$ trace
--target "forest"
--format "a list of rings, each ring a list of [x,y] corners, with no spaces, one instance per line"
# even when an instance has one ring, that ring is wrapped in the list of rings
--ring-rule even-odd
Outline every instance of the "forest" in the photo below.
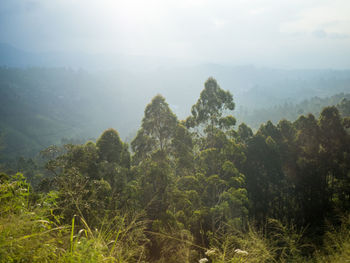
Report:
[[[234,113],[238,125],[244,121],[255,133],[261,124],[271,120],[274,124],[283,119],[294,121],[301,115],[311,113],[317,118],[324,107],[340,104],[343,99],[350,99],[350,70],[288,70],[242,66],[238,67],[218,65],[178,66],[168,64],[160,69],[152,69],[149,65],[141,72],[131,69],[116,70],[99,72],[81,69],[77,70],[66,68],[34,67],[22,68],[0,67],[0,135],[3,147],[0,153],[0,162],[8,163],[20,156],[28,158],[33,157],[41,150],[53,144],[57,145],[68,142],[81,143],[98,138],[103,131],[111,127],[116,128],[122,139],[130,143],[135,136],[143,116],[144,109],[155,94],[162,94],[167,100],[169,106],[180,120],[188,116],[202,89],[204,79],[214,75],[222,87],[234,94],[236,107]]]
[[[153,97],[146,107],[138,130],[130,141],[122,140],[117,129],[108,128],[95,140],[66,140],[40,149],[40,154],[34,158],[27,155],[10,161],[2,155],[0,182],[0,262],[128,262],[183,263],[276,262],[347,262],[350,258],[350,100],[346,93],[327,99],[313,99],[295,106],[285,104],[284,109],[292,115],[288,120],[281,115],[282,106],[268,109],[277,112],[273,121],[263,121],[253,130],[250,123],[236,122],[236,102],[231,92],[220,87],[216,79],[210,77],[205,82],[189,115],[181,120],[171,109],[165,98],[159,94]],[[0,106],[4,109],[15,106],[9,102]],[[6,126],[10,127],[11,114],[7,116]],[[9,143],[2,136],[1,147]],[[59,112],[47,112],[57,118]],[[35,112],[35,104],[29,105]],[[11,90],[3,88],[2,92]]]

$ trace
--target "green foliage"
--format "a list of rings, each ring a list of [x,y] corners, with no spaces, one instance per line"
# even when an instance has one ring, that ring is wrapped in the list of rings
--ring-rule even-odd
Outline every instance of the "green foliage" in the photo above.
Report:
[[[264,106],[257,108],[256,107],[248,108],[241,105],[239,112],[236,113],[239,122],[244,122],[254,129],[258,129],[261,124],[266,122],[269,120],[276,124],[282,119],[285,119],[290,121],[294,121],[298,119],[300,115],[304,114],[305,115],[312,114],[317,117],[318,117],[324,107],[335,105],[343,116],[344,117],[349,116],[349,109],[350,93],[340,93],[335,95],[327,97],[322,98],[318,97],[312,97],[314,98],[304,100],[298,103],[289,100],[283,103],[279,103],[279,105],[269,106]],[[303,86],[303,93],[305,89]],[[276,98],[270,98],[273,100]],[[272,102],[270,102],[266,105],[268,105]]]
[[[147,105],[141,127],[131,145],[134,154],[129,153],[129,146],[121,140],[117,131],[113,129],[105,130],[96,143],[53,145],[41,151],[40,159],[19,158],[11,168],[23,172],[14,175],[0,174],[0,262],[195,262],[199,260],[219,263],[234,262],[303,262],[314,258],[316,262],[338,262],[349,257],[348,219],[340,222],[335,214],[348,213],[350,209],[350,138],[348,120],[345,116],[347,101],[342,101],[342,106],[324,108],[317,119],[314,115],[300,116],[294,123],[283,119],[276,126],[270,121],[261,125],[255,134],[244,122],[234,131],[235,118],[229,114],[234,108],[233,97],[229,92],[221,89],[213,78],[209,78],[197,102],[192,108],[192,115],[186,121],[179,121],[162,96],[158,95]],[[324,226],[329,221],[328,233]],[[34,190],[28,182],[34,182]]]
[[[205,252],[205,256],[209,258],[216,263],[226,263],[230,262],[234,263],[247,262],[251,263],[266,262],[276,262],[276,248],[272,246],[271,242],[262,232],[250,227],[248,231],[243,233],[230,226],[226,233],[219,233],[210,237],[210,248]]]
[[[165,100],[165,98],[160,95],[158,95],[152,99],[151,103],[146,106],[145,113],[144,117],[142,121],[142,129],[138,133],[137,137],[131,144],[133,150],[136,154],[141,151],[145,153],[159,149],[166,152],[169,148],[176,129],[177,121],[177,117],[173,114]],[[143,145],[146,144],[146,147]]]
[[[143,260],[146,254],[144,245],[148,242],[144,234],[145,224],[140,214],[130,214],[118,215],[113,218],[101,223],[98,229],[90,227],[82,216],[72,216],[71,225],[64,225],[60,212],[59,193],[51,192],[37,200],[35,204],[23,203],[29,198],[23,187],[27,186],[22,175],[8,176],[1,174],[1,190],[0,195],[1,199],[0,230],[0,262],[134,262]],[[8,195],[9,190],[14,194]]]
[[[141,220],[139,215],[118,215],[107,222],[103,222],[99,229],[92,229],[83,218],[76,217],[81,223],[78,231],[75,230],[75,221],[73,216],[71,228],[70,243],[70,250],[64,254],[62,262],[141,262],[145,257],[145,245],[148,241],[146,238],[144,233],[145,223]]]
[[[100,160],[110,162],[114,162],[119,164],[121,161],[121,156],[123,152],[123,144],[121,140],[117,131],[113,129],[109,129],[103,132],[103,133],[97,141],[96,146],[98,149],[99,156]]]
[[[337,104],[337,109],[338,107],[339,111],[342,115],[344,117],[350,116],[350,99],[348,98],[344,98]]]
[[[185,126],[181,124],[176,125],[176,130],[172,142],[172,154],[175,159],[175,167],[176,175],[179,176],[191,175],[194,170],[194,164],[193,143],[192,136]]]
[[[327,227],[330,229],[325,233],[324,238],[324,247],[322,251],[317,251],[315,257],[315,262],[328,262],[335,263],[346,262],[350,260],[350,237],[349,233],[350,229],[350,216],[346,215],[341,218],[341,224],[338,228],[331,225]]]
[[[253,136],[253,131],[244,123],[243,123],[239,125],[237,134],[239,139],[240,140],[244,142],[248,142],[246,141]]]
[[[28,207],[30,186],[26,182],[25,177],[20,173],[15,174],[17,175],[12,176],[8,176],[2,173],[0,176],[0,216],[3,216],[14,213],[20,213],[24,211]]]
[[[201,92],[200,97],[195,105],[191,108],[192,118],[188,120],[191,128],[192,125],[196,126],[207,123],[213,126],[218,125],[221,120],[221,125],[227,128],[235,124],[234,118],[230,117],[225,119],[221,119],[222,116],[225,110],[233,110],[235,106],[232,96],[230,92],[222,90],[215,79],[211,77],[205,82],[204,86],[204,90]]]
[[[60,241],[56,238],[65,234],[65,226],[57,226],[55,218],[51,220],[48,215],[48,208],[40,208],[41,203],[47,206],[51,199],[42,199],[42,201],[37,203],[37,207],[32,207],[29,202],[30,194],[29,190],[30,188],[22,174],[17,174],[13,176],[7,176],[3,175],[0,186],[1,190],[0,195],[1,200],[0,229],[0,262],[16,262],[21,261],[32,262],[55,261],[59,256]]]

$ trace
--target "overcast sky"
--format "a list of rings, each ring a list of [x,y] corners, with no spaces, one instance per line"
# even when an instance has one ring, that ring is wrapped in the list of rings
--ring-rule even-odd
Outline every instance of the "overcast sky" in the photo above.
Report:
[[[65,51],[74,52],[78,51],[95,54],[106,53],[163,57],[191,60],[201,62],[240,64],[252,64],[264,66],[281,66],[299,68],[350,68],[350,0],[344,0],[138,0],[0,0],[0,41],[28,51]]]

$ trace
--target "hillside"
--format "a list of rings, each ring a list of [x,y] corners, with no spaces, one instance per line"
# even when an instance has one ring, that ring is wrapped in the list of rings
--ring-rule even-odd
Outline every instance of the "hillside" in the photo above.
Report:
[[[236,105],[236,116],[240,122],[245,122],[254,128],[268,120],[277,121],[284,118],[295,120],[300,113],[318,113],[324,106],[337,104],[343,95],[328,99],[326,97],[336,93],[350,91],[350,78],[347,71],[314,70],[315,71],[261,69],[253,67],[234,67],[214,65],[202,65],[182,68],[165,66],[156,70],[146,69],[139,71],[118,70],[97,72],[59,68],[10,68],[4,67],[0,69],[0,130],[2,135],[3,153],[9,158],[22,155],[33,156],[42,148],[54,144],[59,144],[62,138],[73,139],[96,138],[100,132],[111,127],[117,128],[123,137],[130,141],[135,135],[138,123],[141,119],[144,107],[154,94],[160,93],[168,98],[170,106],[181,119],[186,118],[195,99],[202,87],[201,81],[210,74],[217,76],[221,83],[233,94]],[[312,99],[310,103],[301,101],[318,95],[320,99]],[[310,110],[308,104],[318,104]]]
[[[184,121],[179,120],[162,95],[156,95],[145,108],[143,117],[136,136],[129,144],[121,139],[117,129],[106,129],[95,142],[73,143],[42,149],[39,159],[21,158],[14,164],[2,164],[0,176],[0,262],[22,261],[37,262],[128,262],[171,263],[181,262],[220,263],[245,262],[253,263],[286,262],[346,262],[349,258],[349,221],[350,123],[350,100],[343,100],[339,107],[343,114],[334,106],[324,107],[317,118],[313,114],[301,115],[294,121],[281,120],[275,125],[269,121],[254,132],[246,124],[235,125],[233,95],[228,91],[222,89],[214,78],[208,78],[188,118]]]

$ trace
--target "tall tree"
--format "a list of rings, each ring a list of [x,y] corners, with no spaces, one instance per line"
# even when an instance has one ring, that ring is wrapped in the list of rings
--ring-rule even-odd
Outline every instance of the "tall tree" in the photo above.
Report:
[[[119,163],[121,159],[121,155],[123,151],[123,144],[121,140],[117,131],[113,129],[109,129],[103,132],[103,133],[98,140],[97,139],[96,146],[97,146],[100,159],[104,161]]]
[[[145,111],[144,116],[141,127],[136,137],[131,144],[133,150],[136,156],[143,156],[149,154],[158,149],[162,151],[169,152],[172,140],[176,131],[177,119],[176,115],[173,113],[166,102],[164,96],[158,95],[152,99],[151,103],[147,105]]]
[[[228,129],[235,125],[235,119],[232,115],[224,114],[228,111],[233,111],[235,106],[232,95],[229,91],[225,91],[221,89],[217,82],[214,78],[211,77],[207,79],[204,85],[204,88],[200,95],[200,97],[194,106],[193,104],[191,111],[192,115],[186,121],[187,127],[194,127],[204,125],[204,128],[207,128],[207,132],[212,133],[215,127],[226,129]]]
[[[193,144],[192,137],[190,133],[186,127],[180,123],[176,126],[176,130],[172,142],[172,153],[175,160],[175,174],[178,176],[191,175],[194,171],[194,165]]]
[[[321,161],[320,166],[323,167],[323,171],[325,175],[327,186],[329,188],[328,192],[329,202],[333,202],[334,200],[338,200],[343,203],[340,205],[349,207],[349,189],[348,187],[350,182],[348,173],[350,166],[350,137],[345,128],[341,117],[337,108],[333,106],[324,108],[319,117],[319,123],[321,135],[320,140],[320,155]]]

